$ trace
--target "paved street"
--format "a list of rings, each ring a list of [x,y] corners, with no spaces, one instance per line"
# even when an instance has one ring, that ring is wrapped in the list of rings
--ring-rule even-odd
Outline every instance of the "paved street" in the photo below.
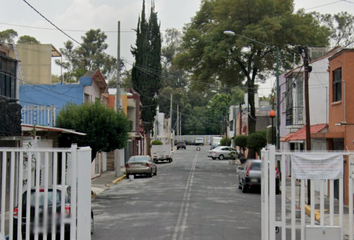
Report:
[[[235,170],[235,165],[229,165],[228,160],[212,160],[206,156],[209,146],[203,146],[198,153],[195,146],[187,146],[187,150],[178,150],[174,155],[174,161],[170,163],[159,163],[157,176],[151,178],[137,177],[132,181],[125,179],[101,193],[92,200],[92,207],[95,214],[95,232],[91,239],[170,239],[174,240],[191,239],[250,239],[261,240],[261,217],[260,194],[256,193],[242,194],[238,187],[238,182]]]

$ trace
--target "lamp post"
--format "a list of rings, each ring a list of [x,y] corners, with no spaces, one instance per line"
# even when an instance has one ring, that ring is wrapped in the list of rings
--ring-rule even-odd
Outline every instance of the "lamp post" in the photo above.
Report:
[[[277,111],[276,118],[276,127],[277,131],[276,136],[276,148],[279,149],[280,147],[280,138],[279,134],[280,130],[279,131],[280,125],[280,111],[279,100],[280,96],[279,83],[279,48],[278,46],[274,47],[258,41],[247,37],[236,33],[230,30],[226,30],[228,31],[224,31],[223,33],[229,36],[238,36],[254,42],[262,45],[268,47],[277,49],[276,50],[276,94],[277,92],[276,102],[277,106],[276,111]]]
[[[271,143],[272,145],[274,141],[273,130],[273,122],[275,115],[275,111],[273,110],[272,109],[269,113],[269,117],[270,117],[272,121],[271,136]]]

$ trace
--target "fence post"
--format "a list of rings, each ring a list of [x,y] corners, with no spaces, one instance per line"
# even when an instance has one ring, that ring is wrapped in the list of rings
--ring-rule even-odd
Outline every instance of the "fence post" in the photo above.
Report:
[[[90,240],[91,238],[90,228],[91,212],[91,152],[91,147],[80,147],[77,152],[77,163],[80,167],[80,171],[78,171],[78,197],[77,201],[78,205],[77,214],[78,218],[77,219],[77,239],[82,240],[80,239],[85,239]]]

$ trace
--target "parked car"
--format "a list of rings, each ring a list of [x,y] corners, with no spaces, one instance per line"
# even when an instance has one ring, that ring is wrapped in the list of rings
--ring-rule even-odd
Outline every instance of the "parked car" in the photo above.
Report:
[[[129,178],[129,175],[145,175],[149,177],[152,177],[152,175],[157,175],[157,167],[150,156],[148,155],[141,155],[137,156],[132,156],[128,161],[125,166],[126,168],[126,177]]]
[[[61,220],[66,218],[70,218],[71,210],[70,193],[71,187],[66,185],[64,190],[60,184],[56,188],[56,199],[53,199],[53,187],[48,187],[48,191],[47,210],[48,214],[46,218],[48,222],[44,222],[45,216],[44,218],[45,195],[45,189],[41,188],[39,189],[39,193],[38,200],[39,198],[38,209],[38,232],[40,236],[43,234],[43,229],[46,228],[47,235],[50,237],[52,232],[52,228],[51,230],[53,220],[52,216],[53,207],[53,203],[56,202],[56,214],[55,218],[56,224],[56,228],[55,232],[60,236]],[[22,222],[21,223],[21,232],[22,238],[26,236],[27,208],[27,189],[25,189],[22,195],[22,207],[21,220],[18,219],[19,210],[18,206],[15,206],[13,216],[14,216],[13,227],[13,239],[17,240],[18,221]],[[32,186],[30,196],[30,228],[30,236],[33,236],[35,232],[35,220],[36,193],[36,188]],[[64,223],[64,239],[70,239],[70,223]],[[61,198],[62,194],[65,194],[65,203],[64,212],[65,216],[61,217]],[[91,211],[91,235],[94,231],[94,220],[93,211]],[[58,236],[57,239],[61,239]]]
[[[243,193],[248,192],[249,189],[255,187],[260,187],[261,185],[261,168],[262,160],[256,159],[248,159],[245,163],[243,167],[240,167],[239,172],[239,189],[243,189],[242,190]],[[275,165],[276,175],[276,194],[279,194],[280,192],[279,180],[280,178],[278,169]]]
[[[181,148],[184,149],[186,149],[186,144],[183,140],[182,142],[177,142],[177,150]]]
[[[228,159],[235,159],[236,155],[237,157],[237,152],[234,148],[227,146],[220,146],[213,149],[209,150],[208,155],[208,157],[211,157],[214,161],[217,157],[219,160]]]
[[[203,146],[204,144],[204,138],[200,137],[197,137],[194,142],[194,145],[198,145],[196,146],[201,145]]]

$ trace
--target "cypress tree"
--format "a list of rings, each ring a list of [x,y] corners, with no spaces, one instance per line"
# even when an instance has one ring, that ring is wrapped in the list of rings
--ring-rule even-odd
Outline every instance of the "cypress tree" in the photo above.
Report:
[[[156,112],[157,101],[154,97],[158,92],[161,85],[161,43],[160,26],[157,19],[157,13],[155,12],[154,3],[152,2],[151,12],[149,22],[147,22],[145,15],[145,0],[143,0],[143,4],[141,16],[139,17],[138,24],[136,31],[137,35],[136,46],[132,48],[131,52],[135,58],[135,62],[132,69],[132,80],[134,89],[140,94],[141,101],[143,106],[142,111],[142,118],[145,134],[146,132],[149,143],[150,132],[152,131],[154,119]]]

